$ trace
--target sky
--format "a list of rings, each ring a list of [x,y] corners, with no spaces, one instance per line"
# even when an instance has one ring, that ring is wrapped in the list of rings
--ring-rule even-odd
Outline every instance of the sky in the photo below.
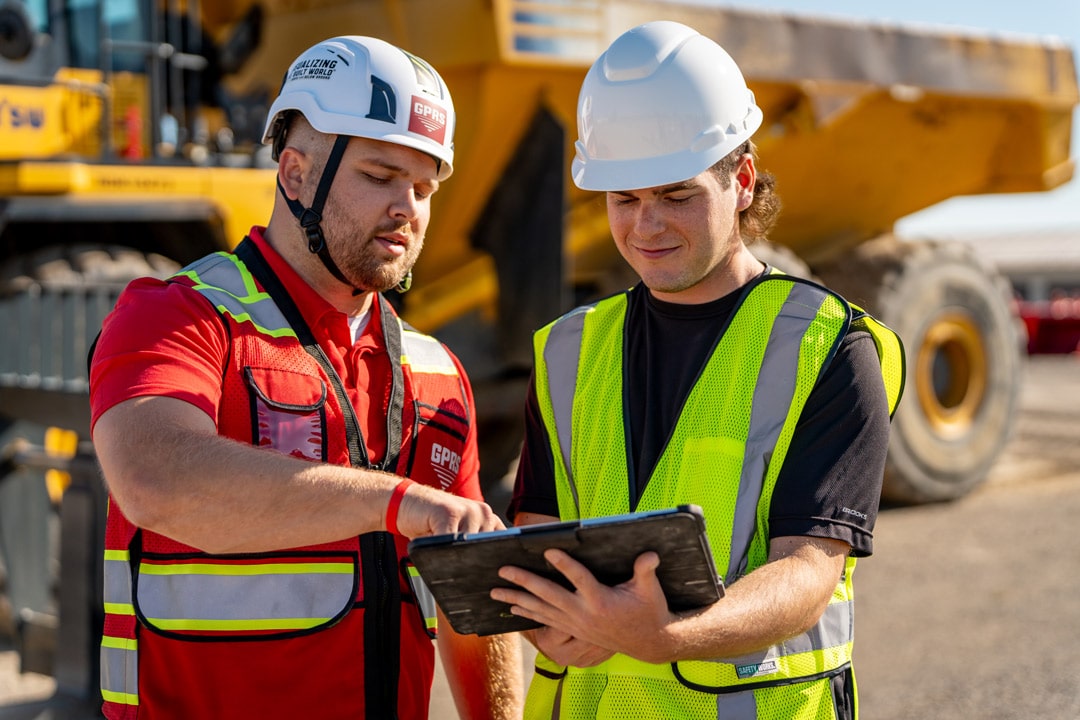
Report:
[[[744,7],[843,18],[963,27],[986,31],[1057,37],[1073,47],[1074,61],[1080,66],[1080,0],[976,0],[972,2],[955,2],[951,0],[696,0],[703,3],[729,7]],[[895,227],[900,236],[936,235],[941,236],[962,236],[989,232],[1004,233],[1044,229],[1056,231],[1076,230],[1080,244],[1080,110],[1075,110],[1070,154],[1078,168],[1070,183],[1049,192],[954,198],[902,219]]]

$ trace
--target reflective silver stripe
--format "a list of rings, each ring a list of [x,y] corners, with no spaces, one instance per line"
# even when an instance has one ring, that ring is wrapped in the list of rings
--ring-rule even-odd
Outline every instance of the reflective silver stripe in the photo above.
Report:
[[[409,583],[425,623],[425,630],[432,634],[437,633],[437,603],[434,596],[422,578],[417,568],[410,563],[407,568]]]
[[[141,614],[155,626],[171,629],[239,630],[308,628],[329,620],[342,612],[352,601],[355,568],[352,562],[338,563],[319,562],[300,565],[287,563],[250,565],[178,564],[156,566],[144,564],[140,569],[138,584],[138,604]]]
[[[458,371],[450,356],[440,342],[432,337],[404,329],[402,337],[403,349],[402,363],[410,366],[414,372],[433,374],[457,375]]]
[[[548,386],[555,423],[555,429],[565,469],[574,500],[577,517],[581,515],[579,498],[574,481],[571,462],[573,399],[576,392],[578,370],[580,359],[582,334],[586,315],[594,306],[590,305],[577,308],[561,318],[552,328],[544,347],[544,360],[548,374]]]
[[[774,322],[759,372],[758,378],[768,378],[768,382],[756,382],[738,496],[733,521],[732,541],[726,583],[731,584],[747,571],[750,545],[755,533],[758,507],[768,463],[789,412],[796,385],[801,344],[807,329],[814,320],[826,296],[820,289],[795,282]]]
[[[753,690],[734,693],[718,693],[717,698],[717,720],[756,720],[758,716],[755,697]]]
[[[130,568],[128,562],[128,551],[106,550],[103,573],[104,577],[103,590],[105,605],[130,605],[132,601],[132,592]]]
[[[102,640],[100,655],[101,661],[101,688],[104,699],[113,702],[132,705],[138,705],[138,697],[137,640],[106,636]]]
[[[241,267],[240,260],[231,254],[219,252],[208,256],[188,266],[176,275],[191,278],[195,284],[193,288],[209,299],[219,311],[230,316],[238,323],[251,322],[260,333],[276,337],[283,336],[295,336],[295,333],[277,306],[267,293],[258,291],[253,278]]]
[[[853,641],[853,615],[854,609],[853,602],[849,601],[830,603],[816,625],[803,634],[784,642],[786,647],[794,644],[792,652],[804,652],[841,646]]]

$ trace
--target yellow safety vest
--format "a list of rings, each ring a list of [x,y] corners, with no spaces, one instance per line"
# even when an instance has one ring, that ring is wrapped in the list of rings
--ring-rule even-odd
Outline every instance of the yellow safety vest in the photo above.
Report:
[[[694,503],[703,507],[717,570],[728,584],[768,561],[769,509],[774,487],[803,405],[851,325],[869,330],[876,340],[891,413],[903,392],[903,347],[895,334],[824,287],[777,273],[751,282],[692,391],[636,509],[644,511]],[[852,577],[856,559],[850,558],[821,621],[809,631],[767,649],[741,657],[651,665],[620,654],[592,668],[562,667],[540,654],[526,705],[526,718],[734,718],[746,720],[834,718],[829,678],[849,668],[853,640]],[[629,513],[622,377],[623,333],[628,295],[623,294],[574,310],[537,332],[535,339],[537,397],[553,451],[559,512],[562,520]]]

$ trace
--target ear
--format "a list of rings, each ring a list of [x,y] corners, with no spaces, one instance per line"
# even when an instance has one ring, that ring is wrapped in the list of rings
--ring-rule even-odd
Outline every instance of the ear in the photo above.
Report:
[[[298,199],[310,163],[306,155],[294,146],[290,145],[281,150],[278,162],[278,178],[285,193],[288,198],[294,200]]]
[[[749,208],[753,201],[756,178],[756,170],[754,166],[753,158],[749,153],[742,156],[734,175],[734,182],[737,195],[736,202],[737,210],[741,212]]]

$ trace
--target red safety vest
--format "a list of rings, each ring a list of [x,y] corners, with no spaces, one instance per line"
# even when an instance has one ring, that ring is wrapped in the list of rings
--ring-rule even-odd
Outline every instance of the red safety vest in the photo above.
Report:
[[[405,556],[406,539],[381,531],[322,545],[263,553],[211,555],[130,524],[115,503],[109,503],[105,555],[105,622],[102,646],[102,686],[105,716],[115,719],[154,718],[426,718],[434,666],[434,606],[424,589],[414,593]],[[232,344],[218,420],[221,435],[306,458],[340,464],[366,464],[362,438],[346,430],[348,420],[328,371],[304,348],[296,331],[237,255],[220,253],[199,260],[174,277],[209,298],[229,327]],[[395,374],[387,453],[391,470],[429,485],[446,487],[455,474],[468,436],[471,414],[464,382],[451,356],[439,342],[404,325],[381,296],[380,313]]]

